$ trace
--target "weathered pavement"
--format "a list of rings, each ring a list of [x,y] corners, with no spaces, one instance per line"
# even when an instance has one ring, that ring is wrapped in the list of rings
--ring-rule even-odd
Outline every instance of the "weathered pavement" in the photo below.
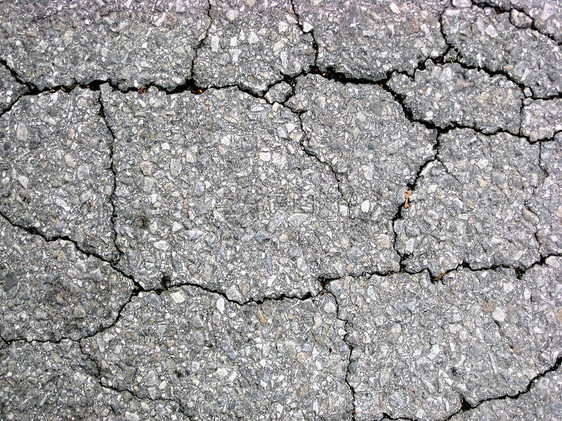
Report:
[[[562,4],[557,0],[424,1],[248,0],[217,1],[13,0],[0,2],[0,418],[7,420],[79,419],[162,420],[487,420],[562,420],[562,53]]]

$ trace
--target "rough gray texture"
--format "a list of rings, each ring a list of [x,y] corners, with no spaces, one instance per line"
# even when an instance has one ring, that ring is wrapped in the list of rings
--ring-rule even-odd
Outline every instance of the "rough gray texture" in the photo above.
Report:
[[[351,219],[370,227],[375,227],[380,234],[391,235],[390,223],[398,205],[404,201],[403,194],[409,183],[413,183],[418,167],[432,156],[436,133],[408,120],[403,111],[388,92],[377,86],[359,86],[326,80],[319,75],[311,75],[298,81],[295,94],[286,104],[297,112],[303,112],[301,118],[306,136],[305,146],[317,159],[328,164],[333,170],[339,182],[342,195],[349,209],[345,211]]]
[[[208,0],[0,0],[0,419],[176,420],[373,420],[436,421],[487,419],[562,420],[559,371],[562,364],[562,172],[560,0]]]
[[[98,102],[99,93],[77,88],[67,94],[61,91],[23,97],[5,114],[0,118],[0,129],[2,133],[0,155],[0,211],[14,223],[35,229],[47,237],[68,237],[79,244],[82,249],[113,259],[116,255],[111,219],[113,209],[110,199],[113,188],[113,177],[111,169],[111,136],[99,114],[100,106]]]
[[[504,72],[517,81],[531,88],[534,95],[538,97],[553,96],[562,92],[562,75],[559,70],[562,66],[562,52],[559,45],[548,37],[530,29],[520,29],[511,24],[509,20],[509,14],[498,14],[491,8],[481,9],[475,6],[471,8],[455,9],[447,9],[443,16],[443,28],[447,41],[459,51],[463,62],[488,69],[494,72]]]
[[[538,100],[534,101],[530,99],[525,100],[525,105],[522,111],[522,121],[521,130],[522,134],[529,137],[531,141],[552,139],[554,135],[562,132],[562,99],[559,98],[551,100]]]
[[[397,236],[397,250],[406,256],[406,267],[415,272],[427,267],[434,275],[453,269],[462,263],[468,263],[473,269],[500,265],[527,267],[539,258],[537,241],[534,236],[538,217],[527,206],[543,174],[539,166],[539,145],[530,145],[526,140],[504,133],[492,136],[485,136],[468,129],[459,129],[440,136],[440,151],[437,160],[425,167],[411,199],[412,205],[403,211],[404,218],[396,222],[395,229]]]
[[[196,81],[203,86],[223,86],[236,84],[262,94],[271,84],[282,79],[283,75],[293,76],[313,65],[315,53],[312,44],[312,35],[303,33],[294,14],[289,0],[238,0],[232,1],[214,0],[210,12],[213,22],[194,62],[194,72]]]
[[[345,382],[349,349],[343,338],[343,322],[336,319],[337,306],[330,295],[306,301],[295,300],[267,301],[261,305],[240,306],[227,301],[220,295],[203,292],[193,287],[172,288],[162,294],[142,293],[126,308],[115,327],[84,342],[84,350],[102,367],[100,379],[113,387],[134,390],[138,396],[153,399],[170,399],[180,403],[189,417],[195,420],[248,418],[257,419],[318,419],[335,420],[350,419],[350,391]]]
[[[504,11],[509,11],[510,21],[515,25],[521,28],[533,27],[542,33],[551,37],[559,43],[562,42],[562,3],[557,0],[553,1],[545,0],[488,0],[484,3],[499,7]]]
[[[439,283],[432,284],[427,274],[345,278],[332,282],[329,287],[339,303],[339,317],[347,322],[349,341],[353,347],[349,381],[355,392],[357,420],[378,419],[384,412],[394,417],[432,421],[460,410],[461,398],[473,405],[484,399],[523,391],[530,380],[553,364],[562,343],[557,317],[562,302],[560,295],[562,268],[562,258],[550,258],[544,266],[537,266],[520,280],[512,270],[482,271],[458,270],[443,277]]]
[[[188,420],[181,412],[178,404],[168,401],[154,401],[138,398],[127,392],[120,392],[103,386],[95,377],[99,369],[86,355],[81,353],[79,345],[67,339],[58,344],[44,343],[18,343],[0,351],[0,411],[3,420],[70,419],[138,421],[147,419],[156,420]]]
[[[443,0],[428,0],[412,2],[395,2],[362,0],[342,3],[338,0],[294,0],[295,8],[305,31],[313,31],[318,47],[318,56],[317,65],[322,69],[333,68],[350,76],[380,80],[391,70],[411,71],[428,57],[436,57],[445,51],[446,45],[439,28],[439,17],[447,2]]]
[[[518,133],[520,125],[520,111],[523,94],[518,86],[501,75],[491,77],[483,71],[462,68],[458,63],[441,65],[436,65],[431,61],[427,61],[425,70],[415,72],[415,77],[411,78],[403,74],[395,74],[388,85],[395,91],[405,97],[404,103],[411,110],[415,118],[431,122],[442,128],[457,125],[474,128],[489,133],[500,129],[507,130],[512,133]]]
[[[105,90],[104,99],[110,124],[116,137],[115,162],[117,173],[116,197],[118,245],[125,254],[124,266],[144,287],[155,288],[163,281],[172,284],[195,283],[227,292],[229,298],[242,302],[270,295],[301,295],[319,290],[316,278],[325,273],[341,273],[345,270],[341,255],[347,253],[348,235],[339,215],[340,198],[336,183],[328,169],[302,151],[299,142],[302,136],[297,117],[286,108],[259,100],[232,88],[227,90],[210,90],[202,95],[185,94],[168,96],[153,89],[145,96],[132,93],[125,95]]]
[[[140,87],[152,82],[165,87],[175,87],[191,76],[191,68],[196,48],[205,35],[211,19],[207,16],[208,4],[205,0],[194,0],[163,2],[149,0],[133,1],[59,0],[47,2],[31,2],[27,0],[0,1],[1,28],[0,45],[2,52],[2,58],[26,80],[32,82],[41,89],[55,85],[87,84],[93,80],[111,80],[121,87]]]
[[[26,91],[26,86],[19,83],[17,81],[12,75],[9,70],[2,66],[0,66],[0,112],[6,110],[15,102],[18,97]]]
[[[541,420],[559,420],[562,416],[562,377],[561,368],[556,371],[548,374],[534,383],[532,389],[526,394],[514,399],[508,398],[489,402],[485,402],[473,411],[465,412],[451,418],[451,421],[479,421],[512,420],[530,420],[534,419]]]
[[[535,192],[530,207],[537,214],[537,236],[540,246],[539,251],[544,254],[562,254],[562,135],[557,135],[553,142],[544,142],[541,146],[541,164],[545,172],[545,176]]]
[[[78,251],[73,243],[62,240],[47,242],[39,236],[28,234],[6,222],[4,218],[0,217],[0,312],[3,316],[0,320],[0,336],[5,340],[24,338],[28,340],[59,340],[66,337],[77,339],[96,332],[100,328],[107,328],[114,322],[122,306],[128,300],[133,284],[117,272],[107,263]]]

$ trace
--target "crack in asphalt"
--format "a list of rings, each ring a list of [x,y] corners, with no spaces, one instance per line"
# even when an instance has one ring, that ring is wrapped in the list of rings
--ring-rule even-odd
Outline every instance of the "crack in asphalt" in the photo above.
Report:
[[[522,390],[516,393],[500,395],[500,396],[483,399],[473,404],[471,404],[460,394],[461,402],[461,408],[441,421],[449,421],[454,416],[462,412],[467,412],[475,409],[487,402],[510,399],[512,400],[516,400],[528,393],[531,392],[535,384],[541,379],[550,373],[558,370],[562,364],[562,356],[558,356],[554,364],[536,375],[527,383],[526,387]]]
[[[109,146],[110,160],[110,170],[112,174],[112,186],[109,198],[112,208],[112,213],[110,217],[114,247],[118,254],[115,260],[112,264],[114,267],[120,261],[123,254],[117,244],[117,232],[115,222],[117,218],[117,212],[115,202],[115,193],[117,186],[117,172],[115,168],[115,159],[114,159],[116,144],[116,138],[113,130],[110,126],[107,120],[101,92],[98,93],[98,102],[100,107],[99,111],[99,115],[109,134],[112,141]]]
[[[348,338],[350,334],[348,329],[349,321],[340,317],[340,308],[338,300],[336,296],[330,291],[325,289],[329,282],[320,279],[323,291],[332,297],[335,303],[336,307],[336,318],[340,321],[344,323],[344,329],[345,333],[342,339],[345,344],[347,345],[349,353],[346,370],[345,382],[350,391],[352,398],[352,406],[351,417],[352,421],[356,421],[356,392],[354,387],[351,383],[350,379],[351,375],[352,356],[354,349],[354,345],[350,342]]]
[[[24,81],[2,58],[0,63],[7,69],[17,82],[25,87],[26,91],[20,95],[0,113],[0,117],[11,110],[22,97],[61,91],[67,93],[76,87],[97,91],[106,83],[115,91],[126,93],[135,91],[142,95],[151,87],[170,95],[188,92],[198,95],[209,89],[224,89],[235,88],[256,98],[263,99],[271,88],[282,82],[288,83],[293,90],[281,104],[291,110],[298,118],[303,136],[299,144],[306,155],[328,168],[336,181],[341,198],[349,205],[349,200],[341,186],[343,174],[337,172],[333,166],[323,160],[317,153],[307,146],[307,133],[303,127],[302,114],[307,111],[297,112],[285,104],[294,94],[297,80],[312,73],[343,84],[376,85],[388,92],[399,105],[408,121],[422,125],[427,129],[436,132],[433,155],[421,164],[412,180],[406,185],[413,193],[424,171],[431,162],[440,161],[440,137],[454,129],[471,129],[478,133],[489,136],[501,133],[506,133],[524,138],[530,143],[539,143],[539,149],[543,141],[553,141],[555,136],[533,142],[521,133],[522,117],[518,133],[501,129],[493,131],[482,130],[477,127],[453,122],[441,127],[430,120],[414,117],[411,109],[405,102],[405,97],[391,89],[388,82],[394,74],[401,74],[413,79],[417,70],[423,70],[425,61],[430,60],[437,65],[444,65],[446,55],[454,52],[458,57],[450,62],[459,64],[463,69],[480,70],[492,77],[500,75],[515,83],[522,91],[527,87],[503,70],[493,71],[485,67],[473,66],[463,62],[463,55],[447,39],[442,20],[446,7],[439,18],[441,32],[447,47],[445,51],[436,57],[429,56],[420,60],[412,75],[405,71],[391,70],[381,79],[356,78],[329,68],[321,69],[317,66],[319,49],[313,29],[305,33],[301,16],[297,12],[293,0],[289,0],[292,10],[303,33],[311,35],[315,52],[314,65],[294,76],[282,75],[281,79],[271,83],[265,92],[257,92],[237,84],[203,87],[197,84],[194,70],[198,52],[206,40],[213,21],[211,14],[212,5],[209,0],[207,12],[210,22],[196,48],[191,64],[191,77],[173,88],[165,88],[155,83],[150,83],[140,88],[120,88],[114,80],[93,80],[86,84],[60,85],[39,90],[33,83]],[[184,415],[189,418],[188,412],[180,401],[173,399],[153,399],[148,396],[140,396],[134,391],[117,387],[103,381],[100,363],[83,349],[82,341],[102,333],[116,326],[129,303],[142,292],[159,294],[183,287],[192,287],[204,292],[219,295],[227,301],[238,306],[261,305],[269,301],[296,300],[305,301],[327,294],[331,295],[336,305],[336,318],[344,323],[345,334],[342,339],[349,349],[345,380],[352,397],[352,421],[356,416],[356,392],[351,383],[351,369],[354,346],[349,339],[349,321],[341,317],[339,303],[336,296],[326,288],[330,282],[347,277],[393,276],[401,273],[416,274],[427,272],[432,282],[442,282],[445,276],[463,268],[475,272],[489,270],[512,270],[519,280],[533,267],[545,264],[548,257],[562,257],[558,254],[541,255],[540,259],[526,267],[515,267],[499,264],[483,267],[474,267],[468,262],[461,262],[457,267],[432,277],[427,267],[417,271],[408,271],[404,262],[409,256],[396,250],[397,236],[394,223],[403,218],[404,203],[399,205],[392,219],[393,235],[393,247],[400,257],[400,269],[396,271],[371,271],[334,277],[317,276],[321,289],[315,293],[309,291],[301,295],[290,295],[284,294],[251,299],[241,302],[229,298],[226,292],[190,282],[185,282],[172,285],[163,275],[160,286],[147,290],[130,275],[117,266],[123,255],[117,244],[115,193],[117,186],[117,172],[114,158],[116,137],[106,118],[104,103],[100,92],[98,100],[100,106],[99,114],[113,140],[110,149],[110,169],[113,175],[113,184],[109,200],[112,206],[111,223],[113,231],[113,241],[119,257],[111,262],[93,251],[83,249],[76,241],[67,236],[49,236],[34,227],[15,223],[0,211],[0,216],[13,226],[30,234],[39,236],[47,242],[66,241],[72,243],[79,252],[109,264],[116,271],[131,282],[133,287],[129,296],[122,304],[111,324],[77,339],[65,337],[55,340],[0,339],[7,347],[16,342],[59,343],[64,340],[70,340],[79,344],[81,353],[94,363],[97,371],[93,376],[101,387],[120,393],[127,393],[139,400],[165,401],[177,404]],[[461,408],[441,421],[447,421],[459,413],[473,410],[486,402],[507,399],[517,399],[532,390],[537,381],[549,373],[558,370],[562,363],[562,357],[558,357],[554,364],[531,379],[522,391],[481,400],[474,404],[469,403],[460,394]],[[554,38],[540,31],[533,20],[526,12],[514,7],[510,9],[500,9],[500,13],[509,13],[512,9],[523,13],[532,20],[532,28],[556,42]],[[498,8],[486,2],[472,1],[479,8]],[[393,420],[402,419],[413,421],[417,418],[395,418],[383,412],[383,419]],[[530,96],[531,99],[550,99],[561,98],[562,94],[545,97]],[[521,100],[520,116],[523,111],[523,104]],[[539,153],[539,165],[543,164]]]
[[[477,7],[481,9],[489,8],[494,10],[498,14],[510,13],[514,10],[526,16],[531,22],[531,24],[529,28],[550,39],[556,43],[561,46],[562,42],[558,41],[554,36],[540,29],[536,24],[536,20],[525,11],[522,7],[515,5],[511,4],[511,7],[501,4],[495,5],[488,1],[479,0],[471,0],[472,4]],[[510,15],[509,21],[513,26],[519,29],[528,29],[526,28],[522,28],[516,25],[512,20]]]
[[[304,34],[310,34],[312,38],[312,47],[315,52],[314,57],[313,66],[316,67],[317,65],[319,50],[319,46],[317,42],[315,37],[313,27],[308,33],[304,29],[304,24],[299,13],[297,13],[295,5],[294,0],[290,0],[290,6],[291,4],[292,11],[295,16],[297,20],[297,24],[303,33]]]
[[[538,96],[534,91],[532,87],[526,85],[503,69],[497,69],[493,70],[485,66],[472,65],[468,63],[463,53],[448,39],[443,23],[444,12],[448,9],[445,9],[439,18],[440,28],[441,33],[448,48],[456,53],[457,59],[450,62],[459,64],[463,69],[472,70],[479,70],[485,72],[491,77],[499,75],[503,76],[510,81],[518,86],[523,93],[526,87],[531,91],[532,95],[528,97],[534,100],[541,99],[546,100],[560,98],[562,97],[562,93]],[[440,56],[440,60],[433,62],[436,64],[442,64],[444,58]],[[496,9],[496,6],[491,8]]]
[[[531,378],[525,387],[519,392],[492,397],[480,400],[473,404],[469,403],[462,394],[459,394],[460,404],[460,408],[456,411],[445,417],[435,421],[448,421],[459,414],[469,412],[477,408],[487,402],[506,400],[516,400],[532,391],[535,384],[544,377],[550,373],[558,370],[562,364],[562,356],[559,356],[554,363],[554,364]],[[417,421],[422,421],[415,417],[400,416],[394,417],[387,413],[383,412],[383,420],[394,420]]]
[[[136,392],[127,388],[121,388],[105,382],[103,380],[101,366],[100,362],[91,356],[83,347],[82,340],[77,340],[80,352],[83,355],[94,365],[96,372],[92,374],[86,373],[90,375],[102,388],[110,390],[114,392],[127,394],[140,401],[148,400],[154,402],[170,402],[175,403],[183,414],[189,419],[191,419],[186,412],[182,402],[171,398],[153,398],[147,395],[145,396],[141,396]]]

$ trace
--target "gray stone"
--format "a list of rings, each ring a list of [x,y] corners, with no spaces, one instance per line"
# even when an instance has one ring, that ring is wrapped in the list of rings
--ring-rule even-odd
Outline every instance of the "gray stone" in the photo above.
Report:
[[[509,14],[496,14],[492,8],[481,9],[475,6],[471,9],[447,9],[443,16],[443,29],[448,42],[454,46],[459,52],[464,63],[485,68],[493,72],[504,72],[509,75],[515,80],[531,88],[535,96],[542,98],[559,94],[562,90],[562,76],[559,69],[562,68],[562,52],[559,45],[551,39],[531,29],[521,29],[512,25],[509,20]]]
[[[433,285],[426,273],[415,275],[402,274],[384,277],[356,278],[347,277],[330,283],[329,288],[339,302],[339,317],[347,322],[348,340],[353,347],[349,383],[355,389],[356,420],[380,419],[384,412],[394,418],[426,420],[444,419],[461,408],[461,397],[473,406],[482,400],[524,391],[529,381],[552,365],[562,344],[557,313],[562,302],[559,293],[562,258],[549,258],[544,266],[536,266],[520,280],[512,270],[471,271],[463,268],[450,273]],[[496,316],[502,313],[501,322]]]
[[[49,1],[0,0],[0,419],[173,420],[456,420],[557,420],[562,413],[559,376],[562,353],[562,245],[561,6],[560,0],[350,0],[53,0]]]
[[[562,99],[555,99],[551,100],[532,100],[522,108],[522,123],[521,130],[522,134],[529,137],[531,141],[547,139],[552,139],[556,133],[562,132]]]
[[[129,299],[132,288],[132,283],[115,270],[107,263],[78,251],[72,243],[62,240],[47,242],[37,235],[31,235],[7,223],[5,219],[0,217],[0,311],[2,315],[0,322],[0,336],[6,340],[24,338],[29,341],[34,340],[59,340],[63,338],[77,339],[94,333],[101,328],[106,328],[114,322],[122,305]]]
[[[94,80],[111,80],[122,88],[137,87],[153,83],[169,88],[177,86],[191,76],[191,68],[197,46],[203,38],[210,23],[207,13],[209,4],[204,0],[177,1],[164,3],[145,0],[132,2],[84,0],[79,1],[61,0],[46,2],[30,2],[26,0],[0,2],[0,12],[3,34],[0,38],[2,57],[25,80],[32,82],[41,89],[58,85],[87,84]]]
[[[280,82],[270,88],[264,96],[264,97],[268,102],[273,103],[273,102],[284,103],[292,92],[293,88],[288,83],[284,82]]]
[[[86,355],[82,354],[77,343],[68,340],[64,340],[58,344],[44,343],[16,343],[0,351],[0,412],[3,420],[12,420],[23,421],[41,419],[134,420],[189,420],[181,413],[179,404],[172,401],[141,399],[126,391],[121,392],[103,386],[95,376],[99,369]]]
[[[303,33],[293,12],[290,0],[237,0],[233,1],[213,0],[211,10],[212,24],[194,63],[194,77],[201,86],[216,86],[237,85],[259,93],[265,92],[270,85],[282,79],[284,75],[293,76],[310,67],[314,61],[314,52],[311,35]]]
[[[426,69],[422,71],[416,71],[413,79],[403,74],[395,74],[388,84],[395,91],[404,96],[406,106],[412,110],[414,118],[431,122],[440,127],[446,127],[456,125],[472,127],[485,132],[493,132],[500,129],[518,133],[520,125],[520,111],[523,94],[518,86],[501,75],[491,77],[484,71],[462,68],[458,63],[441,65],[436,65],[428,60]]]
[[[437,57],[446,50],[446,45],[440,31],[439,17],[448,1],[427,0],[412,2],[395,2],[362,0],[344,3],[338,0],[294,0],[295,8],[303,24],[313,28],[315,38],[318,45],[318,59],[316,64],[323,70],[332,68],[349,76],[379,80],[384,78],[388,72],[395,70],[406,71],[413,71],[419,63],[430,57]]]
[[[46,237],[68,237],[86,251],[98,254],[109,260],[117,257],[111,220],[112,212],[111,196],[113,189],[113,175],[111,169],[111,156],[112,138],[100,115],[99,93],[77,88],[68,93],[60,91],[24,97],[0,118],[0,129],[3,133],[0,143],[0,211],[14,223],[37,230]]]
[[[405,255],[406,268],[416,271],[427,268],[436,276],[465,262],[473,268],[480,268],[502,265],[526,267],[538,260],[538,245],[535,236],[537,219],[527,205],[541,180],[542,172],[539,166],[539,146],[529,144],[526,140],[503,133],[492,136],[485,136],[468,129],[459,129],[440,136],[440,149],[437,160],[431,163],[423,170],[411,199],[411,206],[403,211],[403,219],[399,219],[395,224],[397,250]]]
[[[105,332],[83,342],[85,351],[101,368],[101,380],[115,388],[135,390],[140,398],[172,400],[180,403],[190,419],[306,419],[351,420],[351,393],[345,382],[349,350],[343,339],[343,322],[337,320],[334,299],[328,295],[305,301],[289,299],[242,307],[225,300],[221,295],[208,293],[192,287],[180,287],[161,293],[140,293],[125,309],[116,325]]]

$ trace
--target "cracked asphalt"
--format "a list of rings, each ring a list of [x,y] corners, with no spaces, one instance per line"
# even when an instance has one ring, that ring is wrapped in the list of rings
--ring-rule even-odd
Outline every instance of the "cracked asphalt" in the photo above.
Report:
[[[6,0],[0,2],[0,414],[1,420],[432,420],[562,420],[562,3],[558,0],[421,0],[417,1],[341,0]]]

